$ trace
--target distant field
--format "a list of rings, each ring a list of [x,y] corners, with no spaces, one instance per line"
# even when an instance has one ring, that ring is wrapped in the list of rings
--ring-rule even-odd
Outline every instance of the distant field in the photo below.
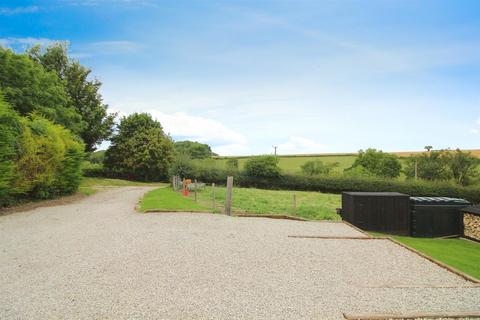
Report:
[[[337,172],[342,172],[346,168],[350,167],[354,162],[357,156],[353,155],[339,155],[337,156],[333,155],[331,156],[297,156],[293,157],[289,156],[279,156],[279,165],[284,173],[295,173],[301,171],[301,166],[308,161],[316,160],[320,160],[325,163],[333,163],[338,162],[340,165],[333,170]],[[224,169],[227,159],[223,158],[218,158],[214,160],[218,166]],[[244,164],[249,158],[248,157],[244,158],[238,158],[240,167],[243,168]]]
[[[343,172],[343,170],[350,167],[354,162],[357,156],[357,153],[346,153],[342,154],[333,154],[289,155],[279,155],[279,165],[284,173],[296,173],[301,171],[301,166],[308,161],[316,160],[320,160],[325,163],[333,163],[338,162],[339,164],[333,171],[338,173]],[[218,157],[213,160],[207,160],[203,162],[207,162],[214,163],[219,168],[225,168],[226,161],[230,158],[236,158],[239,162],[240,168],[243,168],[244,164],[251,156],[240,156],[238,157]],[[391,153],[403,158],[415,154],[419,154],[423,152],[419,151],[406,151],[404,152],[393,152]],[[474,150],[465,150],[480,158],[480,149]]]

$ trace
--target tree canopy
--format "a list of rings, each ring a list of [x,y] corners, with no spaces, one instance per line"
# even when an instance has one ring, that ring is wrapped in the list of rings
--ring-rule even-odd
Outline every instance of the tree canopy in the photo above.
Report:
[[[103,99],[99,91],[102,83],[96,79],[91,79],[91,70],[68,56],[68,46],[64,43],[56,43],[44,49],[38,45],[28,50],[28,54],[32,60],[43,66],[47,71],[55,73],[64,83],[66,92],[72,105],[80,116],[84,124],[79,133],[85,143],[87,152],[96,150],[96,145],[109,138],[112,133],[116,114],[112,113],[108,113],[108,105],[103,103]]]
[[[210,146],[206,144],[200,143],[195,141],[191,141],[185,140],[187,141],[177,141],[174,143],[175,151],[178,153],[184,153],[189,155],[193,159],[201,159],[210,158],[213,154]]]
[[[358,167],[361,167],[369,173],[375,176],[386,178],[396,178],[400,175],[401,171],[401,164],[397,156],[387,153],[385,153],[380,150],[370,148],[365,151],[361,150],[360,149],[359,154],[351,168],[345,170],[354,169]]]
[[[86,126],[85,122],[74,107],[62,81],[55,73],[47,71],[40,65],[36,63],[26,54],[16,54],[11,50],[0,47],[0,88],[2,89],[5,99],[12,107],[16,111],[23,116],[35,112],[58,124],[62,125],[69,129],[73,132],[78,134],[82,132]]]
[[[170,165],[172,163],[174,154],[173,147],[173,143],[170,137],[164,134],[161,124],[146,113],[135,113],[122,118],[118,127],[118,133],[111,138],[112,145],[106,150],[104,164],[105,168],[115,175],[148,181],[156,181],[164,179],[168,176]]]

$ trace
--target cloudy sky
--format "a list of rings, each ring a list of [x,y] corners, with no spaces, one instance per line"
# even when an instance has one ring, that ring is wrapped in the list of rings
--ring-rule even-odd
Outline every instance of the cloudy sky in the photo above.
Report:
[[[124,115],[134,112],[150,112],[176,140],[191,139],[211,144],[217,153],[228,155],[272,153],[272,145],[278,145],[279,154],[301,153],[350,152],[372,146],[387,151],[418,150],[429,144],[437,148],[480,148],[480,1],[439,0],[405,1],[235,0],[228,1],[138,0],[47,0],[43,1],[0,1],[0,44],[18,50],[39,42],[45,44],[56,40],[69,41],[72,55],[94,70],[94,75],[103,82],[102,94],[112,110]]]

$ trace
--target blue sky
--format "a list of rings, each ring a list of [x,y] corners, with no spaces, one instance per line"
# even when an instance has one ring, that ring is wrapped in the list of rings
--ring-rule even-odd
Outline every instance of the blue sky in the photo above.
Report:
[[[316,1],[312,0],[240,1],[54,0],[48,1],[0,1],[0,44],[19,50],[37,42],[46,44],[56,40],[69,41],[72,55],[93,69],[94,76],[103,82],[102,93],[111,109],[124,115],[134,112],[151,112],[175,139],[191,139],[209,143],[219,154],[230,155],[272,153],[272,145],[278,145],[279,154],[300,153],[346,152],[373,147],[387,151],[418,150],[429,144],[437,148],[480,148],[480,1]]]

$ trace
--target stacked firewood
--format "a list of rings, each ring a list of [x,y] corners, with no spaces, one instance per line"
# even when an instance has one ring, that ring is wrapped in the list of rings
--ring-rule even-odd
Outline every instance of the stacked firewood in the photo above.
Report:
[[[464,213],[464,235],[468,237],[480,240],[480,215],[476,215],[468,213]]]

